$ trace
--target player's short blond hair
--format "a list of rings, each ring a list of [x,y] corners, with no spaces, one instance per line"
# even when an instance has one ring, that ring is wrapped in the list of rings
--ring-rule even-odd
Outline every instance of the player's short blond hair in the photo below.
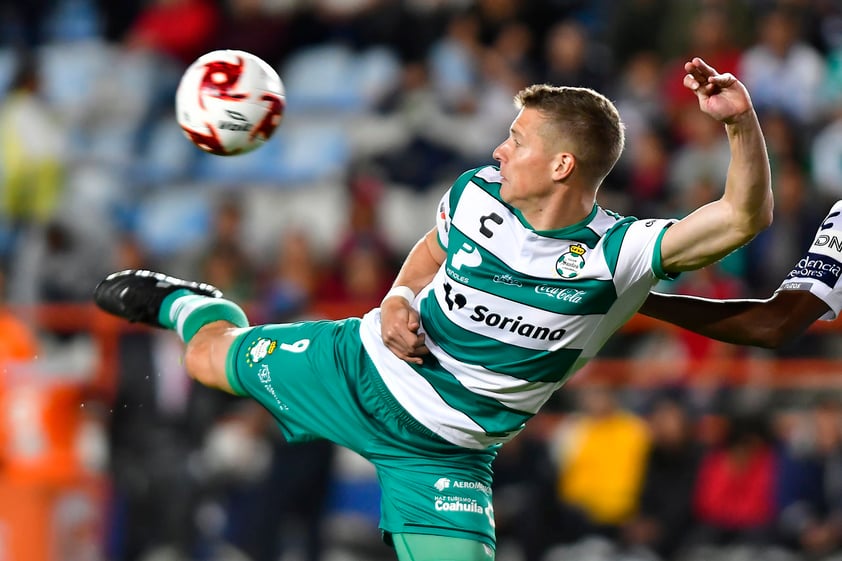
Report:
[[[611,101],[603,95],[589,88],[552,86],[545,84],[536,84],[522,89],[515,97],[515,103],[518,108],[534,108],[547,118],[553,129],[546,136],[551,142],[553,137],[563,140],[566,146],[572,146],[572,152],[576,158],[579,169],[589,176],[598,185],[611,170],[619,158],[624,146],[624,127],[617,109]]]

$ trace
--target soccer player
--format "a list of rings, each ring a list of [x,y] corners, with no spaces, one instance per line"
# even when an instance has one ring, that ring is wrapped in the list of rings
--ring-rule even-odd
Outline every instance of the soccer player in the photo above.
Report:
[[[100,307],[123,318],[175,330],[186,343],[185,364],[188,373],[202,384],[255,399],[273,414],[290,442],[323,438],[354,450],[374,463],[382,490],[381,530],[401,561],[485,561],[493,559],[495,546],[491,467],[499,446],[516,435],[543,404],[639,308],[657,279],[708,265],[749,241],[771,222],[772,206],[769,165],[762,133],[747,90],[733,75],[718,73],[698,57],[686,63],[685,86],[696,92],[701,110],[724,124],[730,142],[731,160],[723,196],[679,221],[625,218],[595,205],[596,191],[621,154],[624,128],[614,105],[603,96],[589,89],[537,85],[526,88],[515,97],[519,110],[507,138],[492,153],[499,164],[465,172],[441,199],[435,226],[411,250],[382,304],[360,319],[249,326],[245,313],[211,286],[146,271],[121,271],[100,282],[93,297]]]
[[[663,320],[714,339],[730,343],[775,348],[798,337],[817,319],[834,320],[842,309],[842,292],[839,288],[842,275],[842,200],[835,203],[819,228],[812,244],[783,282],[779,289],[768,299],[720,300],[678,295],[651,293],[639,311],[643,314]]]

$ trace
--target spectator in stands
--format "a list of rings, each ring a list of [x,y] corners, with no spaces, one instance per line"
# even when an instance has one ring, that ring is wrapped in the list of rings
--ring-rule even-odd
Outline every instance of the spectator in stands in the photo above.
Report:
[[[503,26],[487,49],[483,59],[484,68],[487,73],[496,77],[496,81],[507,85],[510,90],[517,91],[536,80],[538,71],[535,59],[532,53],[537,36],[528,26],[518,21]]]
[[[0,168],[2,172],[2,188],[0,192],[0,218],[9,224],[11,242],[0,262],[8,264],[19,240],[31,227],[40,228],[55,216],[62,195],[67,149],[68,132],[58,116],[42,95],[39,65],[35,54],[19,57],[8,93],[0,102]]]
[[[396,260],[379,221],[380,207],[383,186],[378,178],[365,172],[354,172],[349,179],[350,204],[347,229],[340,239],[334,252],[334,262],[328,265],[328,271],[317,297],[325,300],[376,304],[389,289],[397,267]]]
[[[666,7],[671,3],[664,0],[626,0],[615,4],[611,12],[611,22],[607,35],[607,43],[617,66],[621,68],[625,66],[630,59],[643,52],[661,52],[661,38],[667,14]]]
[[[816,232],[816,225],[821,222],[823,208],[816,203],[809,177],[803,167],[793,160],[778,161],[775,188],[776,201],[773,224],[747,247],[745,253],[747,260],[746,280],[752,288],[751,297],[762,297],[772,293],[779,285],[812,242]]]
[[[476,100],[459,91],[467,86],[459,84],[462,65],[455,54],[448,52],[439,52],[447,61],[409,61],[403,64],[400,87],[384,100],[381,110],[398,122],[402,133],[399,140],[376,155],[374,162],[382,171],[385,180],[412,187],[418,191],[425,191],[442,182],[449,171],[465,165],[458,151],[449,145],[454,143],[452,138],[448,140],[448,135],[452,136],[455,129],[463,131],[464,127],[456,122],[455,115],[444,108],[443,96],[466,99],[470,106],[465,109],[473,111]],[[431,73],[443,72],[440,67],[437,72],[435,66],[452,64],[459,66],[461,70],[446,75],[459,77],[455,82],[431,78]]]
[[[28,250],[38,253],[39,261],[33,281],[37,300],[44,302],[81,302],[90,299],[89,282],[108,267],[103,263],[102,255],[107,252],[103,241],[85,232],[75,223],[63,219],[51,221],[44,229],[42,240],[38,244],[27,245]]]
[[[828,10],[836,10],[835,14],[825,20],[817,20],[822,29],[828,29],[827,34],[828,51],[825,56],[826,71],[825,80],[821,87],[820,100],[822,111],[822,115],[825,119],[832,116],[835,110],[842,106],[842,31],[838,31],[842,26],[842,8],[828,6]],[[834,21],[836,30],[834,31]]]
[[[677,19],[692,18],[692,24],[685,20],[685,25],[677,25],[672,21],[666,27],[670,34],[675,34],[678,52],[667,51],[668,60],[664,66],[658,88],[665,102],[665,107],[669,123],[680,123],[680,116],[693,106],[696,100],[679,86],[684,72],[682,60],[686,53],[698,53],[716,67],[736,74],[742,52],[735,39],[734,32],[739,24],[733,20],[734,10],[721,4],[738,4],[734,2],[708,2],[709,6],[704,6],[702,2],[682,2],[680,6],[671,2],[668,19]]]
[[[743,76],[747,87],[752,93],[752,97],[760,113],[767,109],[780,109],[801,125],[813,125],[819,114],[820,105],[819,92],[825,76],[825,66],[821,54],[813,47],[803,40],[801,26],[802,20],[800,12],[791,7],[776,7],[764,14],[760,21],[758,42],[743,53],[739,66],[738,75]]]
[[[697,525],[690,543],[718,546],[733,545],[763,546],[771,543],[776,512],[775,489],[777,473],[777,461],[764,420],[758,416],[737,415],[731,417],[725,441],[704,453],[693,493],[693,510]]]
[[[311,40],[317,42],[333,42],[344,43],[359,49],[378,44],[393,44],[400,33],[401,3],[378,0],[313,0],[307,10],[314,20],[310,32],[315,31],[315,36],[311,36]]]
[[[797,428],[782,448],[779,484],[780,513],[778,519],[779,529],[786,544],[791,548],[802,551],[812,558],[817,558],[838,550],[842,545],[842,474],[839,469],[842,464],[842,414],[838,403],[830,399],[824,399],[808,410],[802,425]]]
[[[629,146],[627,155],[621,162],[623,167],[615,180],[619,184],[619,188],[608,189],[612,195],[626,198],[625,206],[631,215],[642,216],[660,212],[668,189],[668,174],[669,156],[663,135],[653,128],[646,126],[637,132],[636,141]]]
[[[221,17],[214,0],[152,0],[141,10],[126,36],[125,43],[129,49],[141,49],[151,51],[174,61],[185,67],[209,49]]]
[[[669,196],[678,209],[692,209],[695,202],[693,191],[701,185],[710,185],[716,191],[700,195],[717,197],[717,192],[724,183],[728,168],[729,155],[727,139],[715,122],[693,111],[682,112],[677,125],[681,140],[677,149],[672,152],[669,165]]]
[[[651,131],[666,132],[668,122],[664,113],[665,100],[661,83],[662,63],[659,53],[651,51],[643,51],[629,58],[626,64],[618,69],[620,78],[615,86],[616,105],[624,117],[629,147],[633,148],[640,138]],[[628,154],[621,161],[632,159]]]
[[[688,410],[679,398],[666,395],[655,401],[648,419],[652,442],[646,461],[645,473],[637,512],[623,527],[623,541],[626,545],[651,551],[664,559],[671,559],[682,547],[694,524],[692,498],[702,453],[695,436],[693,421]]]
[[[810,143],[810,161],[813,177],[819,194],[826,202],[842,197],[842,100],[836,106],[833,119],[822,126],[817,132]]]
[[[585,27],[573,19],[560,21],[548,31],[545,48],[545,64],[540,81],[561,86],[587,87],[600,91],[608,91],[608,77],[610,73],[610,58],[606,49],[599,43],[591,40]]]
[[[197,271],[204,270],[224,286],[247,302],[255,296],[257,267],[252,256],[246,248],[247,231],[245,232],[244,210],[242,201],[232,196],[222,196],[215,205],[207,238],[198,248],[191,249],[188,255],[179,255],[174,258],[173,269],[181,271]]]
[[[290,229],[285,231],[279,243],[275,260],[262,274],[263,278],[258,289],[258,298],[261,302],[254,312],[261,315],[261,310],[267,310],[266,315],[275,318],[290,318],[305,314],[312,303],[322,279],[322,267],[316,257],[312,242],[305,230]],[[261,317],[261,320],[269,321],[270,317]]]
[[[636,415],[623,409],[610,388],[594,386],[583,389],[581,395],[581,411],[562,420],[551,440],[552,456],[557,468],[557,493],[561,514],[558,524],[562,535],[569,532],[573,540],[589,535],[596,535],[616,539],[622,527],[638,509],[638,503],[650,442],[645,422]]]
[[[261,58],[273,67],[277,67],[289,52],[294,35],[292,27],[294,19],[291,8],[269,10],[266,2],[260,0],[232,0],[226,3],[224,16],[221,20],[218,33],[215,33],[210,45],[210,49],[237,49],[249,52]]]
[[[781,168],[786,166],[789,161],[808,170],[807,153],[804,141],[808,134],[807,130],[801,127],[784,113],[776,110],[769,110],[760,115],[761,123],[764,128],[770,160],[771,167],[774,174]]]
[[[511,445],[503,448],[494,463],[494,475],[495,521],[498,540],[498,557],[502,558],[505,547],[513,547],[524,557],[524,561],[541,561],[547,549],[555,542],[559,533],[558,508],[556,497],[556,469],[551,458],[545,435],[539,427],[548,425],[552,417],[546,417],[547,423],[536,423],[527,427]]]

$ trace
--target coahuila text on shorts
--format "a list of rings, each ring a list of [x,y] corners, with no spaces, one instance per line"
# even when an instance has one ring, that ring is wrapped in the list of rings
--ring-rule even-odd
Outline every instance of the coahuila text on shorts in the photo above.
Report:
[[[475,502],[445,501],[441,499],[437,499],[435,502],[435,507],[436,511],[462,512],[466,512],[480,514],[485,514],[485,509]]]

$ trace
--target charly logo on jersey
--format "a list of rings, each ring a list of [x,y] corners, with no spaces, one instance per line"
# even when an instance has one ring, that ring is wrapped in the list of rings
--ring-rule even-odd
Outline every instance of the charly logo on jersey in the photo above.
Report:
[[[277,349],[277,341],[266,338],[259,338],[251,343],[248,347],[246,353],[246,361],[248,366],[252,366],[257,363],[265,359],[267,356],[272,354]]]
[[[493,237],[493,231],[489,227],[489,222],[500,226],[503,222],[503,218],[496,213],[492,212],[491,214],[480,217],[480,225],[479,230],[480,234],[489,239]]]
[[[567,252],[561,255],[556,264],[556,269],[559,275],[563,278],[574,278],[578,275],[580,271],[585,265],[585,260],[584,256],[587,251],[585,247],[580,244],[571,244]]]

